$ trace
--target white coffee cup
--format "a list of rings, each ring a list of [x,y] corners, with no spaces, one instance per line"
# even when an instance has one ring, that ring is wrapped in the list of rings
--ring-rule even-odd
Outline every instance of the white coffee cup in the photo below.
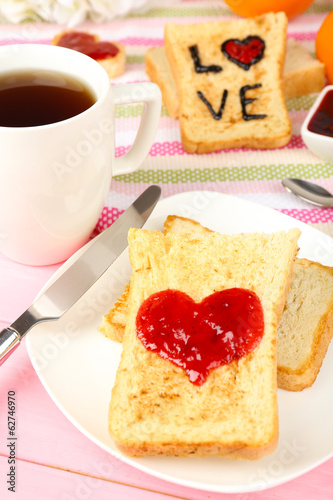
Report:
[[[40,70],[65,73],[86,83],[96,96],[96,101],[90,108],[71,118],[51,124],[28,127],[0,127],[0,146],[1,154],[0,177],[0,251],[13,260],[30,265],[45,265],[64,261],[87,241],[97,222],[108,193],[112,176],[129,173],[138,168],[148,154],[156,133],[161,109],[161,93],[157,86],[149,82],[111,86],[107,73],[96,61],[76,51],[54,46],[24,44],[0,47],[0,78],[4,73],[31,70]],[[139,128],[133,145],[125,155],[115,159],[114,105],[137,102],[144,103],[143,112]]]

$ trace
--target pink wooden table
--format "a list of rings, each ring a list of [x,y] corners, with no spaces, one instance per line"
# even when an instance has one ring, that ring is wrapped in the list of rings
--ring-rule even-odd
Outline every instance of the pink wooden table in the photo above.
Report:
[[[19,500],[74,500],[139,499],[156,500],[166,498],[225,500],[229,499],[246,500],[283,500],[288,499],[299,500],[333,500],[333,458],[305,475],[290,482],[272,489],[256,493],[230,494],[209,493],[175,485],[152,477],[135,469],[114,458],[91,442],[72,425],[54,404],[41,384],[32,367],[24,342],[0,369],[0,499],[5,500],[13,498]],[[51,275],[55,272],[57,266],[33,268],[14,263],[0,255],[0,328],[9,325],[32,301]],[[9,473],[8,422],[7,394],[11,390],[15,391],[16,407],[16,436],[15,493],[8,491],[7,474]]]
[[[268,490],[255,493],[233,494],[210,493],[180,486],[154,478],[116,459],[91,442],[72,425],[55,405],[43,387],[33,369],[24,342],[0,369],[0,499],[35,500],[147,499],[155,500],[168,498],[224,500],[286,500],[333,500],[333,458],[293,481]],[[140,171],[114,180],[100,223],[100,227],[111,223],[147,185],[154,183],[161,184],[163,197],[188,190],[208,189],[235,195],[267,205],[313,225],[329,234],[333,234],[332,212],[317,210],[289,195],[281,186],[280,179],[284,176],[301,176],[316,181],[333,190],[332,167],[315,158],[305,147],[299,135],[299,128],[315,96],[289,101],[288,108],[293,124],[293,136],[289,146],[272,152],[227,151],[225,155],[186,155],[181,147],[178,123],[170,117],[163,106],[159,130],[150,154]],[[98,32],[102,37],[124,42],[127,53],[127,70],[121,82],[147,80],[144,70],[144,53],[148,47],[163,45],[163,28],[166,21],[192,22],[233,16],[222,1],[185,0],[169,8],[161,8],[136,17],[130,17],[110,23],[91,26],[88,22],[84,27]],[[12,262],[0,254],[0,328],[8,326],[29,306],[37,294],[59,266],[39,268],[28,267]],[[317,0],[307,13],[290,23],[288,34],[311,48],[318,28],[332,6],[327,0]],[[27,42],[49,43],[60,26],[46,24],[16,26],[0,26],[0,43]],[[117,154],[122,154],[130,144],[138,122],[137,109],[125,110],[117,112]],[[15,493],[8,490],[10,477],[8,413],[8,391],[15,391],[16,412],[15,451]]]
[[[175,485],[152,477],[135,469],[114,458],[91,442],[72,425],[54,404],[41,384],[32,367],[24,342],[0,369],[0,499],[5,500],[13,498],[19,500],[73,500],[140,499],[155,500],[169,498],[177,498],[199,500],[225,500],[229,499],[246,500],[283,500],[288,499],[299,500],[333,500],[333,458],[305,475],[290,482],[272,489],[256,493],[230,494],[209,493]],[[31,268],[14,263],[0,255],[0,328],[7,326],[28,306],[57,267]],[[16,435],[15,494],[8,490],[9,457],[8,438],[8,416],[7,395],[10,390],[15,391],[16,407]]]

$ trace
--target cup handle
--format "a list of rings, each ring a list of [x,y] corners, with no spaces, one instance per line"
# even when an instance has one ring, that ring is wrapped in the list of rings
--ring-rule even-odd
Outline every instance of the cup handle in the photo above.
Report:
[[[116,105],[136,103],[143,103],[143,110],[139,127],[134,143],[128,151],[123,155],[115,159],[113,176],[131,173],[136,170],[142,163],[148,154],[155,137],[160,117],[162,101],[160,88],[155,84],[150,82],[137,83],[113,86],[112,91],[114,103]]]

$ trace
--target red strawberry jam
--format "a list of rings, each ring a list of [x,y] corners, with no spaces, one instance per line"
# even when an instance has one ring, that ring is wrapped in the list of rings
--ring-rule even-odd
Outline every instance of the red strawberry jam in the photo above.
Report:
[[[221,49],[227,58],[245,70],[248,70],[252,65],[257,63],[263,58],[265,47],[265,43],[260,37],[256,36],[248,36],[245,40],[231,39],[228,40],[223,43]]]
[[[206,298],[200,303],[196,303],[185,293],[175,290],[168,289],[149,296],[142,304],[137,314],[136,321],[137,336],[146,348],[184,370],[193,384],[202,385],[206,380],[211,370],[239,359],[254,350],[260,342],[264,333],[264,317],[261,303],[257,295],[251,291],[239,288],[233,288],[216,292]]]
[[[326,94],[311,119],[308,125],[308,130],[315,133],[326,136],[333,137],[333,91],[331,90],[326,93]]]
[[[82,32],[68,31],[62,35],[57,43],[57,45],[79,51],[89,56],[94,59],[104,59],[116,56],[119,51],[117,46],[109,42],[103,42],[96,41],[94,35],[87,33]]]

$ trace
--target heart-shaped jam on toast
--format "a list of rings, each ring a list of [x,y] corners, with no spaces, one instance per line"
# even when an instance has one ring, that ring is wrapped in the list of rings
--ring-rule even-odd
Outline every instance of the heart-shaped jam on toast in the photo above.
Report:
[[[202,385],[206,380],[210,370],[237,360],[251,352],[259,345],[264,333],[264,318],[262,306],[259,298],[254,292],[240,288],[232,288],[213,293],[199,303],[194,302],[191,297],[181,291],[168,289],[151,295],[143,302],[138,311],[136,319],[136,329],[138,337],[146,348],[183,369],[193,384]]]
[[[245,70],[249,70],[252,65],[258,62],[263,58],[265,47],[265,43],[260,37],[256,36],[249,36],[243,40],[233,39],[226,40],[222,45],[221,49],[223,53],[228,59],[236,64]]]

